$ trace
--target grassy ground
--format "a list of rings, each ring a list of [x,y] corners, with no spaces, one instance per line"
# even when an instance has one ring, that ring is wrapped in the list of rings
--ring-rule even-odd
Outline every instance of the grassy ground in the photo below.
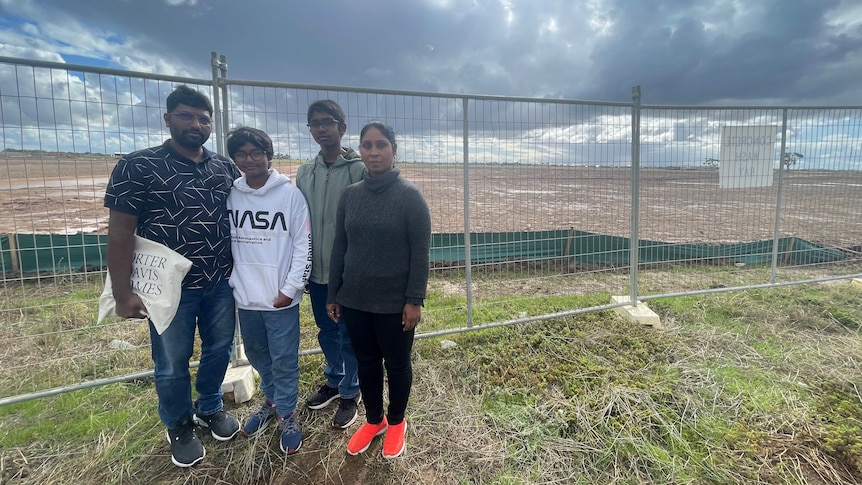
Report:
[[[181,470],[170,464],[168,444],[155,412],[156,394],[150,381],[112,385],[0,408],[0,484],[92,483],[227,484],[383,483],[463,484],[602,483],[857,483],[862,481],[862,368],[862,337],[862,288],[842,282],[667,299],[649,302],[666,325],[660,330],[641,327],[605,312],[446,337],[457,345],[445,349],[440,339],[417,340],[414,352],[415,384],[408,412],[408,448],[404,457],[390,461],[381,458],[379,442],[356,458],[344,452],[349,433],[329,427],[332,411],[299,410],[305,440],[299,454],[286,458],[280,452],[274,431],[256,439],[238,438],[223,444],[202,433],[208,457],[193,469]],[[301,399],[316,387],[324,363],[318,355],[302,359]],[[523,300],[526,314],[546,313],[560,296]],[[241,405],[227,404],[229,411],[244,419],[258,406],[257,400]],[[609,294],[576,299],[577,307],[605,304]],[[429,306],[454,304],[452,297],[433,291]],[[493,311],[493,304],[478,311]]]

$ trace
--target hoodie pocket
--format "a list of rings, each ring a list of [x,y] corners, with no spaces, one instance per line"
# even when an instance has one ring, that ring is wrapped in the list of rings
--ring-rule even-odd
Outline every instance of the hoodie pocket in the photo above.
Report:
[[[279,288],[278,279],[278,266],[266,264],[256,264],[240,263],[235,265],[230,280],[230,284],[233,288],[236,301],[240,307],[263,309],[274,309],[273,304],[277,296]]]

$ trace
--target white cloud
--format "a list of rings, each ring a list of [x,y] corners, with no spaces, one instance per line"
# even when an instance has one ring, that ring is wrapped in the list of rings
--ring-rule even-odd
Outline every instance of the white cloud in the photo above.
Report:
[[[32,36],[39,36],[40,34],[38,27],[34,24],[28,22],[21,25],[21,32],[28,34]]]
[[[370,78],[384,78],[393,74],[393,71],[390,69],[377,67],[373,67],[365,70],[365,75]]]
[[[62,57],[56,52],[52,50],[43,50],[27,46],[15,45],[7,44],[0,42],[0,51],[2,51],[4,56],[29,59],[57,62],[63,62]]]
[[[552,17],[546,22],[541,26],[539,32],[540,36],[557,34],[559,30],[556,19]]]
[[[828,12],[825,17],[830,26],[843,33],[850,32],[859,28],[862,23],[862,3],[855,0],[842,0],[840,4],[834,9]]]

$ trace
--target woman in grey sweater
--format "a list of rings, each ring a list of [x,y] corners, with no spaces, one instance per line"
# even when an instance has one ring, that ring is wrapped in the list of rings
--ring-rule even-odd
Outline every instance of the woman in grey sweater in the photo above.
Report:
[[[388,459],[400,456],[405,448],[406,421],[404,417],[412,383],[411,353],[415,328],[420,319],[428,281],[431,228],[430,212],[424,197],[415,185],[402,178],[394,163],[397,148],[392,128],[374,120],[364,126],[360,135],[360,154],[368,171],[360,182],[350,186],[343,193],[337,212],[335,241],[331,255],[327,307],[330,318],[336,322],[342,315],[357,359],[360,386],[366,409],[366,423],[355,432],[348,444],[348,453],[355,455],[366,450],[376,436],[385,435],[382,454]],[[389,405],[385,416],[383,402],[384,366],[388,377]]]

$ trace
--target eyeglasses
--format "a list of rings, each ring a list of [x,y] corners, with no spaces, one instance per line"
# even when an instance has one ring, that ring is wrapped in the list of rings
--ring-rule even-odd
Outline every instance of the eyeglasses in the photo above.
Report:
[[[338,120],[329,118],[327,119],[317,120],[313,120],[308,123],[307,126],[312,129],[317,129],[321,127],[321,126],[325,128],[329,128],[341,122]]]
[[[187,112],[180,112],[176,113],[167,113],[171,116],[175,116],[185,123],[190,123],[196,119],[200,125],[204,126],[208,126],[212,124],[212,120],[210,117],[201,115],[202,116],[197,116]]]
[[[267,152],[263,150],[255,150],[249,153],[240,151],[234,153],[233,158],[234,160],[239,162],[246,161],[249,157],[255,161],[261,161],[265,159],[267,155]]]

